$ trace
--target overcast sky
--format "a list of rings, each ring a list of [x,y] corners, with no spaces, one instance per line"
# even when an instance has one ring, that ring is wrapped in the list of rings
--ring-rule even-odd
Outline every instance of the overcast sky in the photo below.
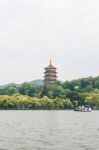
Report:
[[[99,75],[99,0],[0,0],[0,84],[4,84],[12,82],[19,83],[26,81],[29,81],[40,78],[42,79],[44,70],[43,68],[47,66],[50,58],[52,58],[53,63],[58,69],[58,76],[60,80],[67,80],[76,79],[80,77],[95,76]]]

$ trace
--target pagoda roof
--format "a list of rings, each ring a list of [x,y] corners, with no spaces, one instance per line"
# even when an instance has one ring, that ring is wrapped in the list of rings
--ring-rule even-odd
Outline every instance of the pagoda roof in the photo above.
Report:
[[[54,66],[50,65],[49,66],[44,69],[56,69]]]
[[[49,64],[48,67],[44,68],[47,69],[55,69],[57,68],[52,65],[52,62],[51,59]]]

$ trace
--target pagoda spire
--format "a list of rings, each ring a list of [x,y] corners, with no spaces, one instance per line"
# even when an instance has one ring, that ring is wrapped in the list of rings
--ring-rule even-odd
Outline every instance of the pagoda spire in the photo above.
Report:
[[[50,58],[50,65],[52,65],[52,60]]]

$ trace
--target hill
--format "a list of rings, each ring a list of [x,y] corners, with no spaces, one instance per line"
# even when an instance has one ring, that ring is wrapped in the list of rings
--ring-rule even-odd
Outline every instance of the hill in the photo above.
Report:
[[[43,85],[44,84],[42,79],[37,79],[30,82],[31,83],[39,85]]]

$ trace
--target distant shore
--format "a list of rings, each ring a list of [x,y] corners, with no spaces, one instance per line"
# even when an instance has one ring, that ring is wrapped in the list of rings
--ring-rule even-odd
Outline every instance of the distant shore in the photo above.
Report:
[[[90,106],[92,109],[99,110],[99,76],[97,77],[92,77],[84,78],[76,80],[62,82],[58,81],[56,81],[46,85],[31,83],[26,82],[22,84],[19,85],[13,84],[2,86],[0,86],[0,109],[4,109],[26,110],[59,110],[74,109],[75,107],[84,105],[85,106]]]
[[[54,99],[50,99],[46,96],[45,96],[42,98],[32,97],[20,95],[15,95],[11,96],[5,95],[0,95],[0,110],[74,110],[75,106],[76,107],[70,99],[62,99],[58,98]],[[97,106],[93,106],[92,109],[97,110],[99,109]]]

